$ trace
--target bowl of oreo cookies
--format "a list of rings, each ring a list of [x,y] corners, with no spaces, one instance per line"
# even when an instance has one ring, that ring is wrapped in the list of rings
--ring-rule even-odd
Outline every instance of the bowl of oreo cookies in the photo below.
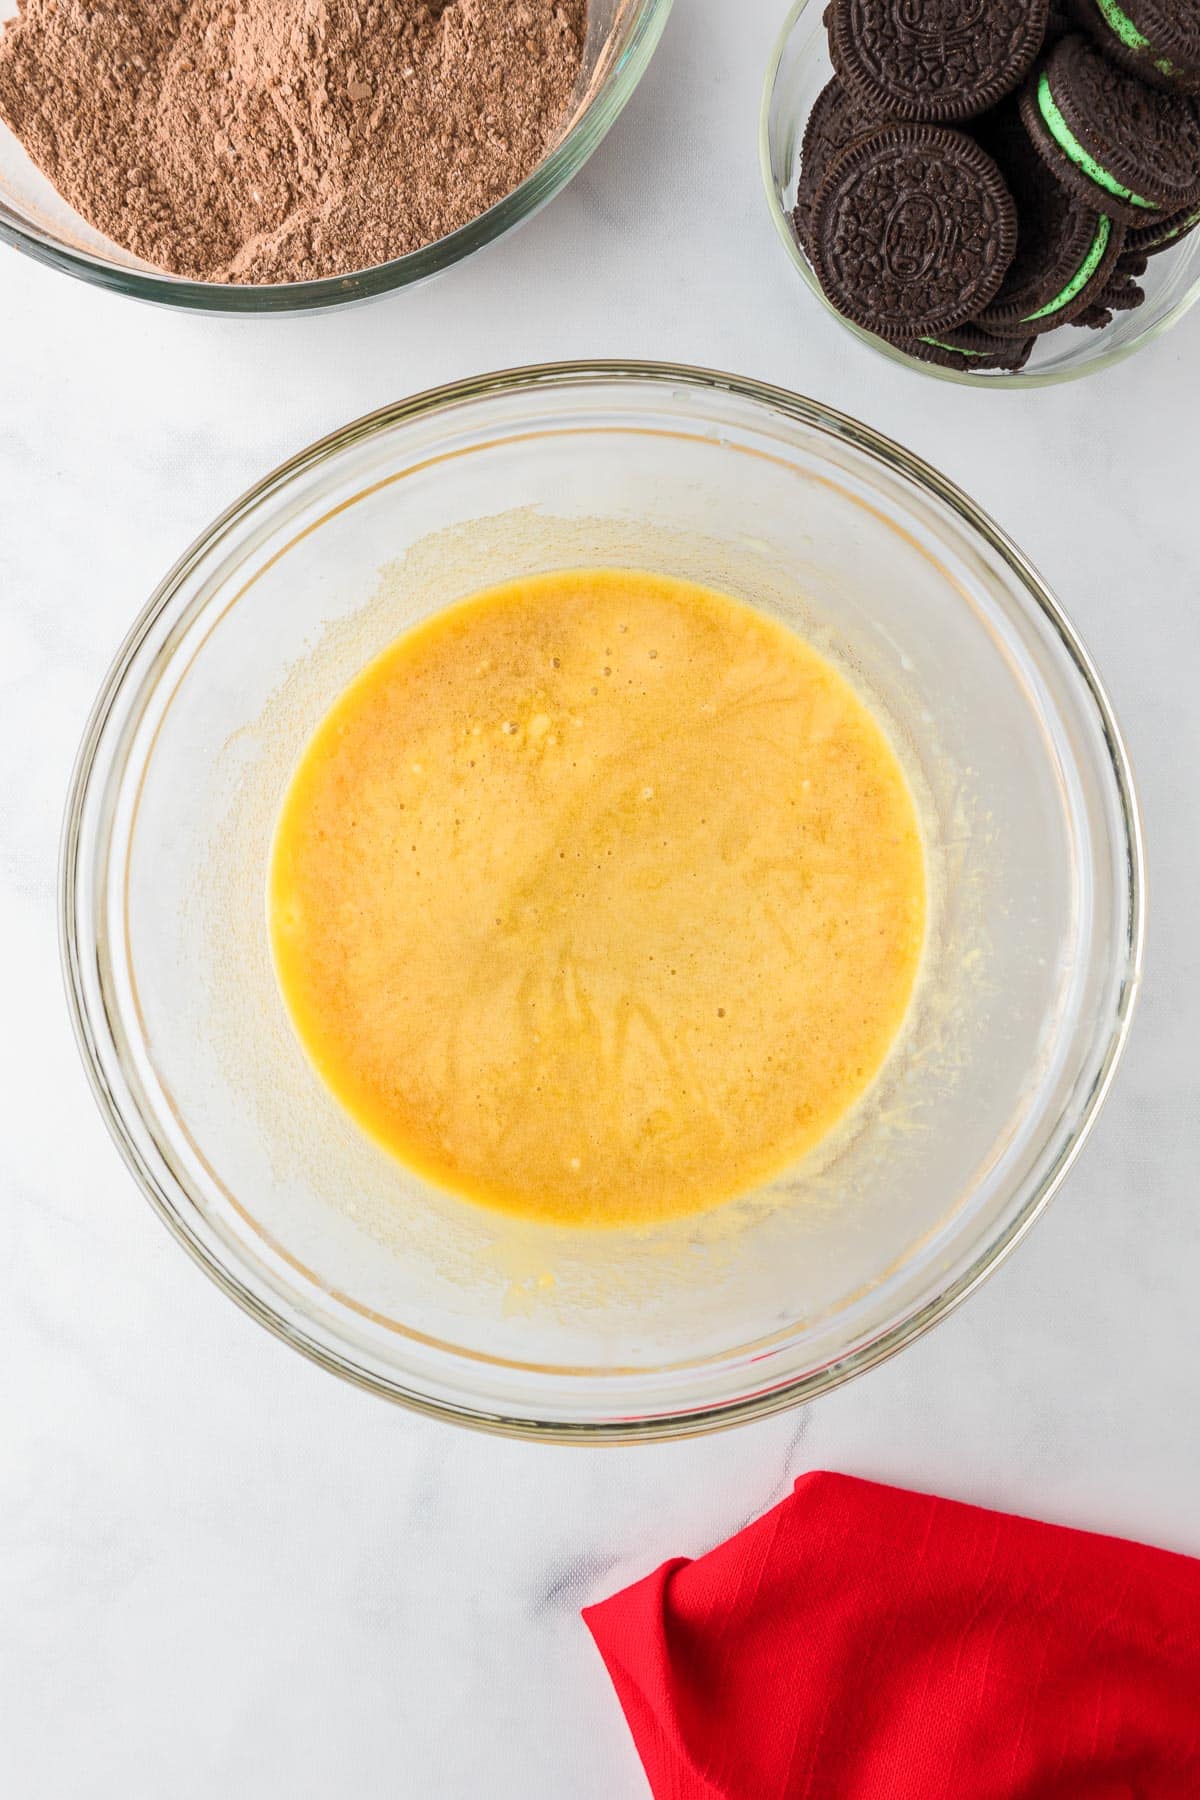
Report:
[[[806,285],[849,329],[881,353],[952,381],[1030,386],[1077,377],[1127,356],[1179,320],[1200,290],[1200,0],[918,0],[798,0],[788,16],[767,75],[761,131],[762,172],[779,234]]]

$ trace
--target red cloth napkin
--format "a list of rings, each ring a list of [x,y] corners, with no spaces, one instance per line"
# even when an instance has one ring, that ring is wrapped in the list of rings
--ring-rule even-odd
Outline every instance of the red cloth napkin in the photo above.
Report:
[[[1200,1562],[1171,1553],[827,1473],[804,1475],[784,1503],[699,1561],[679,1560],[584,1613],[618,1694],[657,1800],[1144,1800],[1200,1800]]]

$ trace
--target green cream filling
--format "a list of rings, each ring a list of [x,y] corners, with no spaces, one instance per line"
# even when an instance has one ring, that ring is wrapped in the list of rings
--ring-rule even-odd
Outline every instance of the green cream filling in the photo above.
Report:
[[[990,354],[989,352],[964,349],[930,336],[922,336],[920,341],[931,346],[940,348],[953,354],[969,358],[982,357]]]
[[[1123,185],[1090,154],[1072,133],[1053,96],[1047,74],[1043,72],[1039,81],[1037,95],[1039,110],[1048,130],[1065,155],[1092,180],[1108,192],[1132,205],[1152,211],[1158,210],[1155,205]]]
[[[1076,298],[1091,280],[1102,262],[1110,240],[1112,227],[1108,217],[1102,215],[1093,243],[1082,265],[1069,283],[1055,298],[1038,310],[1022,318],[1023,323],[1034,322],[1062,310]]]
[[[1115,4],[1115,0],[1096,0],[1098,9],[1109,27],[1120,39],[1125,46],[1134,51],[1142,51],[1149,48],[1149,41],[1139,30],[1132,20]]]
[[[1151,49],[1150,41],[1114,0],[1096,0],[1097,7],[1107,25],[1126,47],[1137,54]],[[1177,73],[1174,66],[1167,58],[1156,58],[1154,67],[1165,76],[1170,77]]]

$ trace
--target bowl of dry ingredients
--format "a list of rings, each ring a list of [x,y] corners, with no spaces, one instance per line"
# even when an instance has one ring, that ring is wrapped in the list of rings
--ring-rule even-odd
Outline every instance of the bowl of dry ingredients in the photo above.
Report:
[[[631,96],[663,31],[672,0],[193,0],[0,0],[0,238],[56,269],[142,299],[212,312],[290,311],[344,304],[427,279],[522,223],[567,184],[595,149]]]

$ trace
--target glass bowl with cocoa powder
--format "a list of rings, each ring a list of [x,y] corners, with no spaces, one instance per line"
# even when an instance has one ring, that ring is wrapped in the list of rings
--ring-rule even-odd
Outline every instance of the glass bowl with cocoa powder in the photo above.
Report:
[[[598,145],[634,91],[661,36],[673,0],[284,0],[110,0],[103,10],[78,0],[0,0],[0,239],[38,260],[89,282],[148,301],[212,312],[295,311],[347,304],[430,278],[519,225],[567,185]]]

